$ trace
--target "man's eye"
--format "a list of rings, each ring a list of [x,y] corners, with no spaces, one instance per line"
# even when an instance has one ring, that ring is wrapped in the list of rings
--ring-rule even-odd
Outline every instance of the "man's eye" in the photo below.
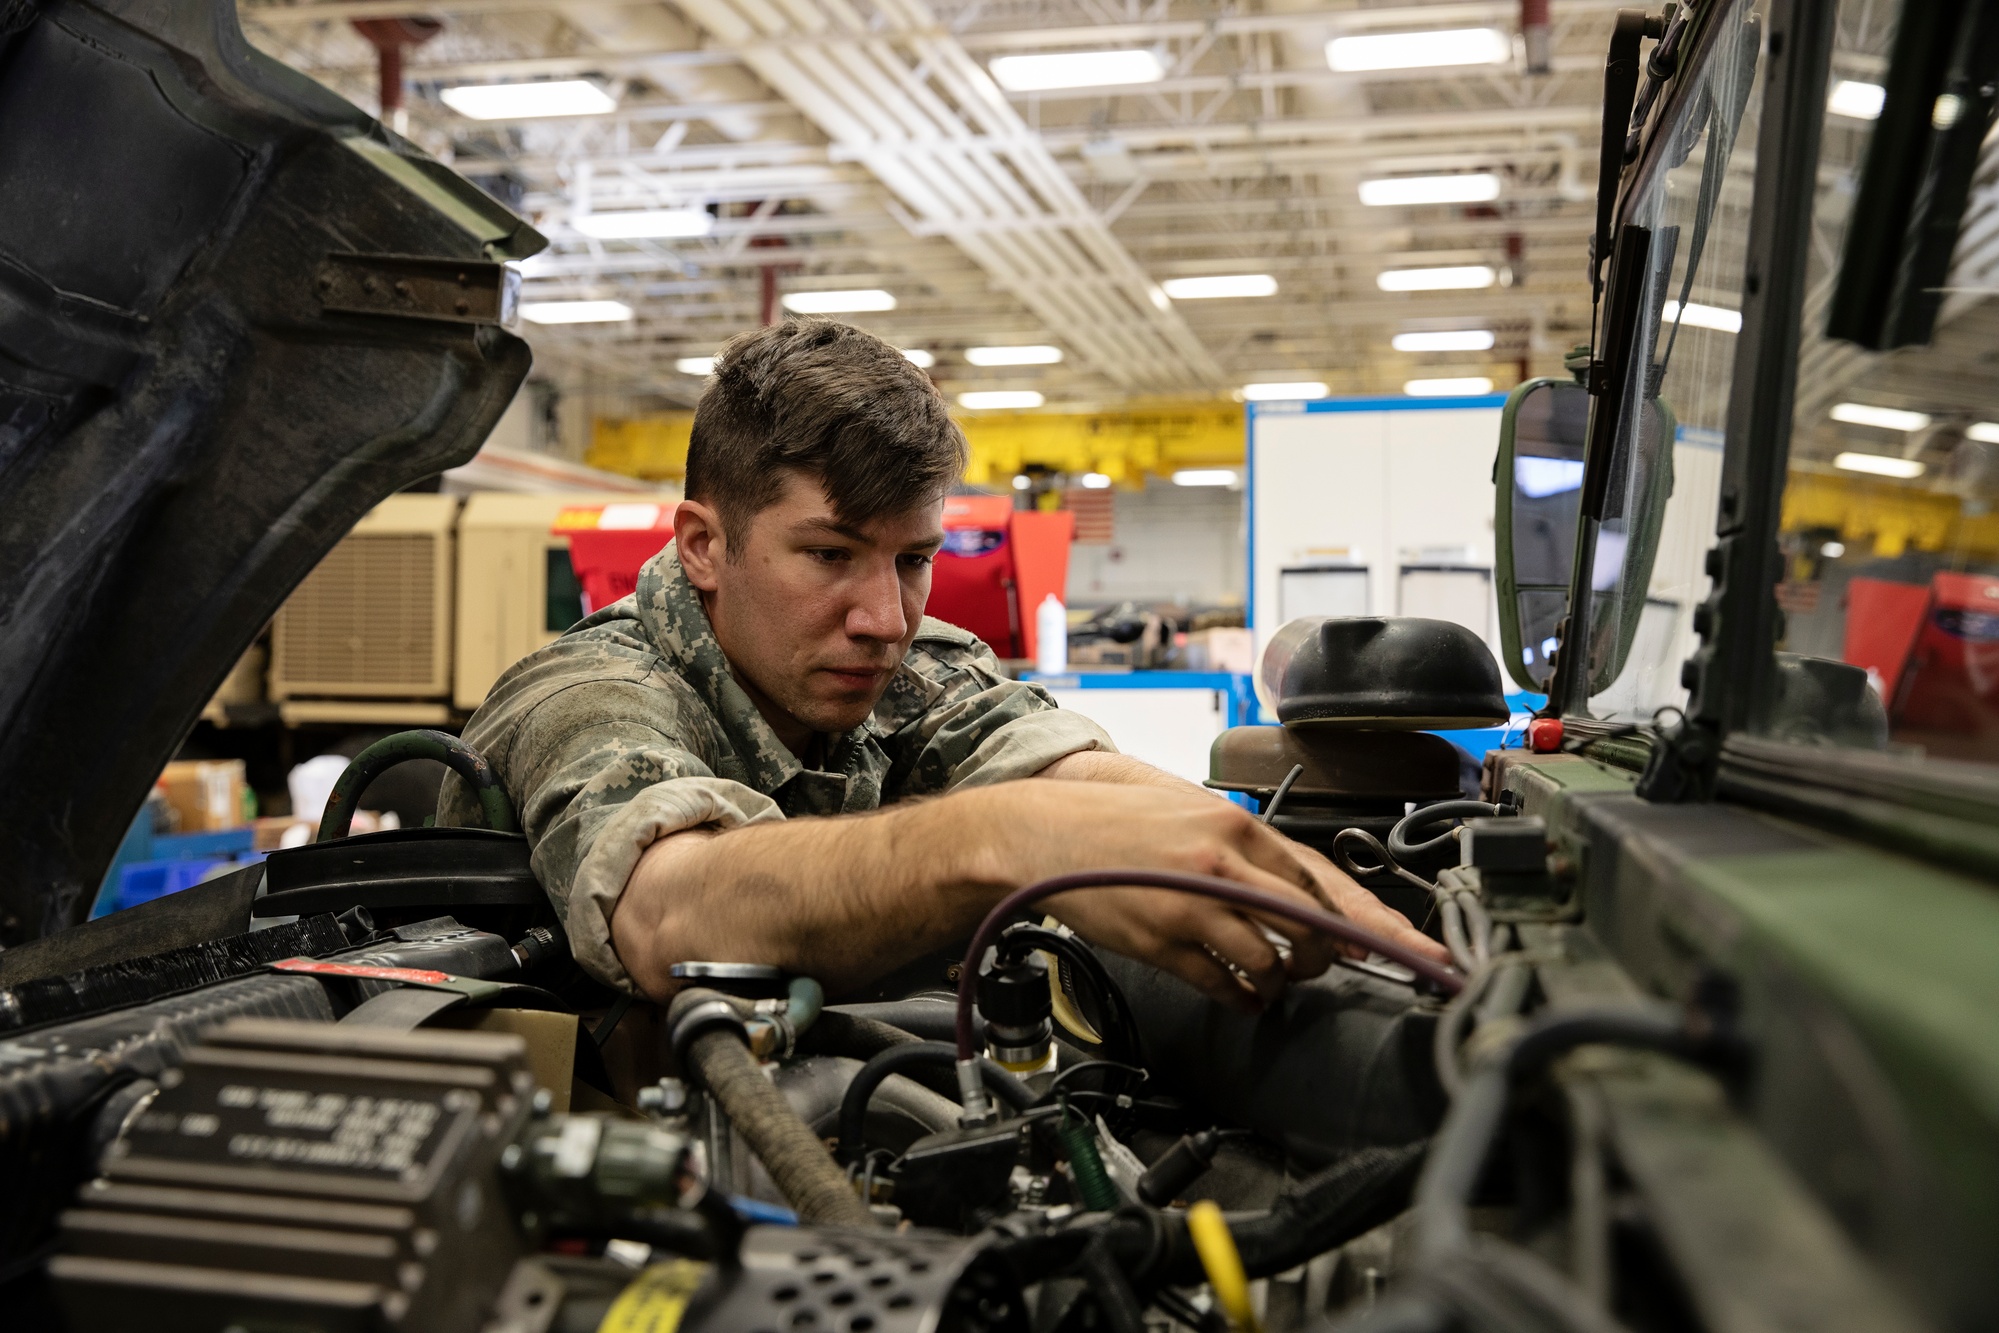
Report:
[[[933,564],[935,558],[933,554],[916,553],[907,553],[900,557],[905,566],[915,568],[926,567]]]
[[[807,552],[812,558],[824,562],[830,563],[842,561],[848,558],[849,552],[841,548],[810,548]]]

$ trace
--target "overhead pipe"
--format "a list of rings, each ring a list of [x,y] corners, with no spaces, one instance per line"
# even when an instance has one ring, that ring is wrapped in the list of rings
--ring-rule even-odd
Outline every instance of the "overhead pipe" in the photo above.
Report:
[[[1523,40],[1526,72],[1531,75],[1548,75],[1552,69],[1550,13],[1550,0],[1520,0],[1520,29]]]
[[[389,124],[399,134],[407,134],[407,113],[403,106],[404,83],[403,56],[405,49],[429,41],[443,30],[443,23],[433,17],[368,18],[351,20],[352,27],[374,47],[377,53],[379,120]]]

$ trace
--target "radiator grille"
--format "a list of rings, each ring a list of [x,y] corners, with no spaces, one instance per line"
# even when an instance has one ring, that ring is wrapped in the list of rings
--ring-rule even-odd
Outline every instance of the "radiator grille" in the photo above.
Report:
[[[276,623],[284,690],[340,691],[341,687],[435,692],[444,687],[438,670],[435,637],[441,630],[437,592],[436,535],[427,534],[352,534],[335,547],[287,602]]]

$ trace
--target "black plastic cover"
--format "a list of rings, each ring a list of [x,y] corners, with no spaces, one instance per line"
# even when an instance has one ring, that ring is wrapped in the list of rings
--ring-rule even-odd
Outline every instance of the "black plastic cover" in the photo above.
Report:
[[[1469,628],[1452,622],[1419,618],[1364,616],[1293,620],[1275,634],[1260,660],[1257,683],[1260,700],[1284,725],[1387,730],[1429,730],[1497,725],[1507,720],[1508,710],[1498,666],[1485,642]]]

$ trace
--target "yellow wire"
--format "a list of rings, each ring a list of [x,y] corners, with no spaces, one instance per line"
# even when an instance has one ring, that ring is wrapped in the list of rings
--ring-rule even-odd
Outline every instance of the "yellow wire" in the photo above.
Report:
[[[1240,1333],[1263,1333],[1251,1302],[1249,1284],[1238,1250],[1220,1208],[1213,1201],[1203,1200],[1193,1204],[1186,1213],[1186,1225],[1218,1304]]]

